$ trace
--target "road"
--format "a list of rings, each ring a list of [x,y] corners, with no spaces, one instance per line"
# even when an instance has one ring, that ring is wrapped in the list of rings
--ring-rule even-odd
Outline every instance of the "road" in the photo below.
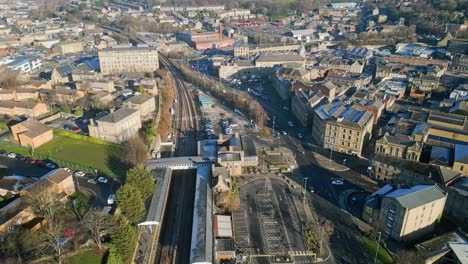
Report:
[[[163,223],[160,240],[161,250],[159,259],[156,259],[155,263],[188,263],[190,256],[190,249],[192,228],[194,191],[195,189],[195,176],[193,170],[173,172],[165,219]],[[176,156],[192,156],[197,154],[198,126],[196,107],[189,88],[184,81],[180,73],[168,59],[160,54],[160,63],[171,72],[175,82],[175,96],[177,100],[174,107],[175,113],[173,123],[176,139]]]

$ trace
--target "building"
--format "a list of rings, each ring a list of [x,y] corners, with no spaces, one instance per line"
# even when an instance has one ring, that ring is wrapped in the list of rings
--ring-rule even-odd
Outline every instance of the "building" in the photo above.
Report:
[[[445,205],[444,215],[451,219],[455,223],[466,232],[468,232],[468,177],[457,177],[452,181],[451,181],[445,189],[448,193],[446,207]]]
[[[127,72],[153,72],[159,68],[159,63],[158,52],[156,49],[145,47],[116,47],[112,48],[107,48],[98,51],[98,54],[100,63],[101,73],[106,75],[109,74],[119,74]]]
[[[299,52],[302,46],[301,44],[279,45],[262,45],[254,46],[244,45],[244,43],[241,43],[237,44],[237,42],[235,46],[234,44],[234,56],[237,57],[244,57],[257,56],[261,54],[268,53],[282,53]]]
[[[302,126],[307,127],[311,125],[313,120],[314,112],[313,113],[314,108],[324,100],[325,96],[321,92],[315,93],[312,91],[295,91],[292,96],[291,103],[291,111]]]
[[[467,241],[462,235],[457,232],[451,232],[433,238],[415,245],[416,250],[419,254],[424,260],[424,264],[440,263],[444,263],[448,256],[452,251],[451,245],[467,245]],[[457,263],[455,262],[450,262],[451,263]]]
[[[412,241],[433,231],[435,225],[442,215],[447,197],[445,193],[436,185],[417,185],[410,188],[395,188],[390,185],[386,185],[373,194],[368,198],[364,207],[363,219],[368,222],[378,227],[383,233],[384,237],[388,237],[398,241]]]
[[[396,157],[415,161],[419,161],[423,148],[423,143],[415,141],[409,136],[400,134],[394,135],[385,134],[385,135],[376,141],[375,152],[385,154]]]
[[[260,55],[255,61],[255,66],[258,67],[272,67],[276,65],[281,65],[285,67],[295,68],[300,67],[302,67],[304,63],[304,59],[302,56],[298,55]]]
[[[81,42],[79,41],[73,41],[71,42],[65,42],[58,44],[58,48],[60,53],[63,55],[77,53],[83,52],[83,46]]]
[[[258,162],[258,158],[256,154],[255,144],[252,138],[248,137],[242,136],[238,133],[231,135],[224,135],[220,134],[217,144],[218,148],[217,163],[222,166],[226,168],[231,176],[241,175],[243,167],[253,166],[257,166]]]
[[[355,60],[347,59],[336,57],[324,57],[320,62],[319,66],[326,68],[328,68],[338,70],[342,70],[346,72],[358,74],[362,73],[364,69],[365,63],[363,60]]]
[[[154,96],[145,94],[142,94],[134,96],[133,97],[125,101],[123,105],[126,107],[139,110],[141,118],[145,118],[153,114],[156,110],[156,101]]]
[[[88,127],[90,136],[98,138],[107,141],[117,143],[121,143],[133,136],[137,134],[139,129],[141,128],[141,124],[140,111],[136,109],[132,109],[127,107],[123,107],[116,111],[95,121],[90,119],[90,123]]]
[[[422,184],[426,184],[434,182],[434,179],[439,179],[439,171],[435,165],[419,162],[417,161],[404,159],[384,154],[376,153],[372,161],[373,163],[373,177],[378,180],[386,182],[389,181],[395,183],[410,185]]]
[[[373,113],[363,109],[356,105],[349,105],[342,101],[335,101],[331,103],[319,106],[314,112],[314,116],[312,130],[312,135],[319,146],[336,151],[353,155],[361,156],[363,150],[370,138],[372,133],[373,117]]]
[[[8,63],[7,67],[13,70],[20,70],[25,73],[35,72],[36,71],[40,69],[42,65],[42,61],[41,59],[37,57],[27,56],[19,56],[21,57],[17,57],[13,62]]]
[[[37,117],[44,114],[48,113],[48,109],[46,104],[42,103],[33,102],[25,101],[18,102],[10,101],[0,101],[0,114],[12,116],[18,116]]]
[[[72,74],[75,69],[75,67],[70,64],[66,64],[61,66],[60,66],[53,69],[51,75],[51,80],[53,84],[60,84],[67,83],[72,81]]]
[[[20,145],[30,147],[34,149],[48,142],[53,139],[53,133],[52,129],[38,121],[33,119],[29,119],[27,120],[12,126],[10,128],[12,136],[15,141],[20,143]]]
[[[36,218],[24,197],[25,195],[35,193],[33,194],[40,193],[47,191],[55,192],[64,200],[75,192],[75,186],[73,180],[72,174],[60,168],[52,171],[43,176],[37,181],[32,184],[26,186],[20,190],[20,196],[5,206],[0,209],[0,234],[9,231],[17,225],[26,224]],[[42,222],[39,222],[39,228]]]

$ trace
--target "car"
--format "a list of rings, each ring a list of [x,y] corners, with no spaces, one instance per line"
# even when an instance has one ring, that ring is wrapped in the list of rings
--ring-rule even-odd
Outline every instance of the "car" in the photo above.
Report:
[[[206,161],[211,159],[208,158],[210,157],[205,156],[203,156],[202,159]]]
[[[283,110],[288,111],[289,109],[286,105],[285,107],[284,105]]]
[[[89,119],[82,119],[81,122],[82,124],[86,124],[89,123]]]
[[[7,155],[8,158],[12,158],[12,159],[16,158],[17,154],[12,152]]]
[[[107,214],[110,214],[110,212],[112,209],[112,207],[110,206],[104,206],[103,208],[103,212]]]
[[[80,177],[86,176],[84,175],[86,174],[82,171],[75,171],[74,175]]]
[[[54,169],[58,167],[54,164],[55,163],[49,162],[45,164],[45,168],[46,167],[50,169]]]
[[[292,121],[288,121],[288,125],[291,127],[294,127],[294,125]]]
[[[104,177],[99,177],[97,181],[100,183],[107,183],[108,181],[108,179]]]
[[[0,150],[0,155],[4,155],[8,153],[4,150]]]
[[[91,184],[96,184],[97,182],[97,181],[93,179],[89,179],[87,182]]]
[[[16,154],[16,157],[14,157],[18,160],[23,160],[26,158],[24,156],[20,154]]]
[[[107,199],[107,203],[110,205],[114,204],[116,199],[116,198],[115,194],[110,194]]]
[[[36,159],[36,161],[35,159],[33,163],[37,165],[42,166],[44,162],[42,160]]]
[[[343,185],[344,184],[343,180],[333,180],[332,183],[334,185]]]
[[[63,168],[65,171],[70,172],[72,170],[68,169],[70,168],[64,167]]]
[[[82,130],[78,127],[74,127],[70,130],[72,130],[72,132],[77,133],[81,131]]]
[[[32,164],[33,160],[32,158],[28,157],[26,157],[24,161],[29,164]]]
[[[298,137],[299,139],[303,139],[304,136],[302,135],[304,134],[298,133]]]
[[[287,132],[283,130],[282,133],[283,135],[287,135]]]

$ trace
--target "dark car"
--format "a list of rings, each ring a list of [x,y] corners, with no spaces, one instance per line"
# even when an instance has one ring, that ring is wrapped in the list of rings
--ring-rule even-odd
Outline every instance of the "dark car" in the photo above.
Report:
[[[0,155],[4,155],[8,153],[4,150],[0,150]]]
[[[23,155],[19,154],[17,154],[15,158],[18,160],[24,160],[25,158]]]
[[[31,164],[32,164],[34,160],[32,158],[28,157],[27,156],[24,160],[26,163]]]

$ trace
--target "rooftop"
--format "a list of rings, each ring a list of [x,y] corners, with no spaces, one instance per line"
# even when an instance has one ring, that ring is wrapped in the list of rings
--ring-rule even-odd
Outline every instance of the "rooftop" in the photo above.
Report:
[[[28,119],[24,121],[13,126],[24,126],[24,127],[29,130],[22,133],[23,134],[31,138],[34,138],[43,134],[53,129],[51,129],[51,128],[38,121],[34,119]]]
[[[447,195],[436,185],[417,185],[407,189],[396,189],[385,195],[385,197],[395,199],[402,207],[410,209],[416,208],[432,202],[441,199]]]
[[[323,120],[332,121],[336,123],[341,123],[345,125],[357,127],[361,128],[365,127],[368,123],[372,121],[373,113],[369,111],[362,109],[356,105],[349,105],[341,101],[336,101],[331,103],[322,105],[317,108],[314,112]]]
[[[134,104],[142,104],[152,99],[154,100],[154,96],[153,96],[146,94],[140,94],[135,96],[134,96],[126,101],[127,102]]]
[[[101,122],[117,123],[134,114],[138,112],[138,110],[125,107],[124,107],[106,116],[105,116],[98,120]]]

